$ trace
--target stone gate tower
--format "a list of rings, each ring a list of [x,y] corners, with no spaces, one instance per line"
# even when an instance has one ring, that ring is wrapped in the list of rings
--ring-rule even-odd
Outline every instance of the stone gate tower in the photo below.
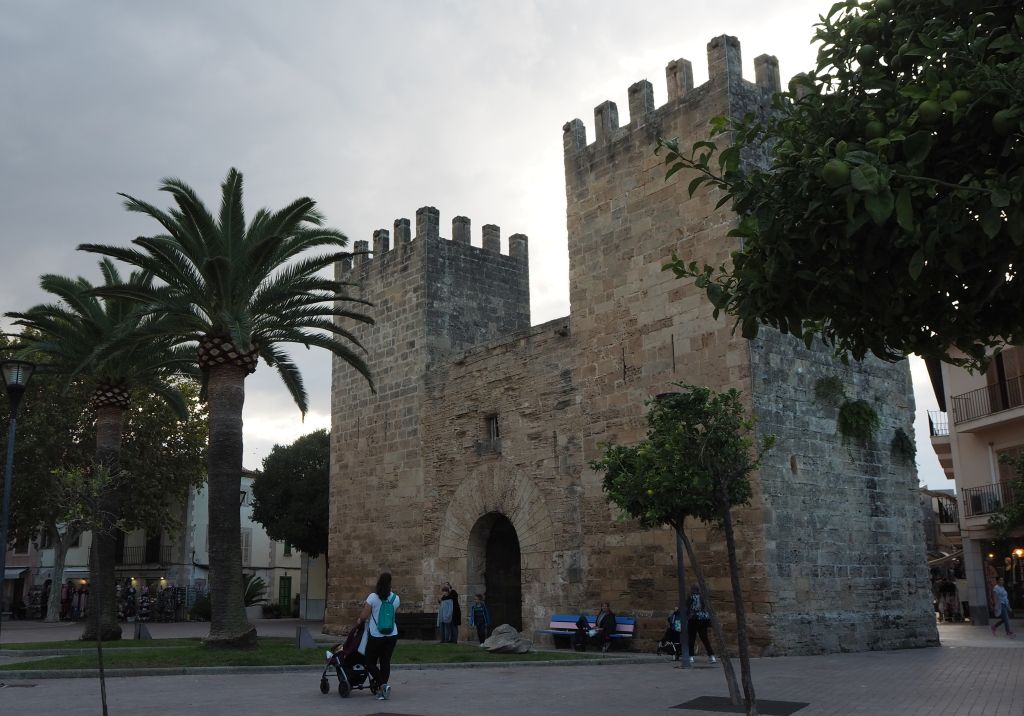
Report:
[[[690,63],[679,59],[667,65],[668,103],[655,109],[651,83],[641,81],[629,88],[629,123],[619,127],[616,104],[607,101],[595,108],[595,142],[588,144],[584,124],[574,119],[563,127],[570,265],[570,317],[530,327],[525,236],[510,236],[508,256],[500,253],[497,227],[484,227],[482,248],[470,245],[468,219],[455,217],[450,240],[438,237],[436,209],[420,209],[412,242],[407,220],[396,221],[393,249],[387,231],[375,232],[372,256],[338,268],[375,305],[376,327],[353,327],[367,347],[379,390],[375,396],[342,365],[336,365],[333,389],[331,524],[328,629],[345,629],[381,568],[391,569],[406,611],[435,611],[438,585],[449,580],[465,595],[485,591],[497,619],[529,631],[545,625],[549,613],[579,610],[607,598],[617,611],[637,614],[639,636],[656,639],[675,596],[675,546],[668,530],[643,531],[620,519],[601,493],[600,476],[587,467],[607,442],[629,443],[643,438],[645,401],[680,381],[742,391],[762,430],[779,436],[776,448],[756,478],[754,502],[736,515],[753,642],[769,653],[801,653],[935,644],[914,465],[890,454],[889,443],[896,428],[912,429],[913,402],[907,365],[870,361],[843,367],[822,347],[809,350],[790,337],[766,330],[753,342],[733,334],[729,319],[715,320],[701,291],[660,269],[674,251],[685,259],[724,262],[737,244],[727,234],[737,220],[711,191],[688,197],[686,176],[664,181],[664,168],[653,152],[655,136],[679,136],[683,146],[705,136],[712,116],[764,110],[780,82],[775,58],[758,57],[754,84],[741,78],[739,42],[723,35],[708,44],[709,82],[694,88]],[[836,433],[836,407],[815,400],[815,382],[822,377],[840,378],[849,396],[871,402],[882,422],[875,445],[846,444]],[[692,532],[718,603],[731,598],[721,537],[696,525]]]

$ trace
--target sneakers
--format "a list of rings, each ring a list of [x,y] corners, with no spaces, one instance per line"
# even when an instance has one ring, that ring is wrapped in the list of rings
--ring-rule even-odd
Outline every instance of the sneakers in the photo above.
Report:
[[[716,656],[712,655],[708,657],[708,662],[709,664],[713,664],[717,663],[717,659]]]
[[[379,698],[382,700],[388,700],[390,696],[391,688],[389,684],[383,684],[380,688]]]
[[[694,664],[695,662],[695,657],[691,655],[691,656],[688,657],[688,660],[690,664]]]

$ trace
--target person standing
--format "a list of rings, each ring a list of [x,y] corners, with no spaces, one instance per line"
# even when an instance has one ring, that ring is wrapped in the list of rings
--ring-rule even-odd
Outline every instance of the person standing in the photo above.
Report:
[[[365,667],[371,678],[371,684],[377,684],[377,700],[387,700],[390,696],[391,688],[388,682],[390,673],[391,660],[397,641],[397,628],[395,617],[400,604],[399,596],[392,591],[392,575],[388,572],[382,572],[378,578],[374,592],[368,595],[359,620],[359,624],[365,624],[368,632],[365,654]]]
[[[1015,637],[1015,633],[1011,631],[1009,620],[1009,615],[1010,607],[1008,594],[1004,586],[1004,581],[1002,577],[998,577],[992,591],[995,601],[995,608],[997,620],[990,628],[994,637],[1000,623],[1002,623],[1005,629],[1006,635],[1012,638]]]
[[[475,595],[475,601],[471,607],[469,622],[471,626],[475,626],[479,642],[481,646],[486,639],[490,620],[489,610],[483,599],[483,595],[479,593]]]
[[[667,627],[658,645],[657,651],[658,655],[664,653],[673,655],[675,661],[680,657],[680,643],[681,621],[679,608],[677,606],[667,618]]]
[[[693,584],[687,605],[689,654],[690,663],[694,662],[694,652],[697,636],[699,636],[707,654],[709,663],[716,663],[716,657],[709,641],[707,632],[710,621],[710,614],[707,609],[698,584]]]
[[[440,599],[437,620],[437,624],[440,634],[440,643],[449,643],[451,640],[453,612],[453,603],[450,596],[450,591],[447,586],[443,586]]]
[[[458,633],[462,617],[459,599],[459,595],[449,581],[447,585],[449,592],[449,596],[452,601],[452,614],[450,638],[450,643],[458,643]]]

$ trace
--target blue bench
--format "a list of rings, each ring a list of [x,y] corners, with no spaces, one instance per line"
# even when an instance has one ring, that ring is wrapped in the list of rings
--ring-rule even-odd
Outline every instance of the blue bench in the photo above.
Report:
[[[555,638],[557,647],[559,637],[569,639],[577,632],[576,625],[579,615],[556,614],[551,616],[548,628],[535,630],[537,634],[549,634]],[[613,640],[632,639],[637,624],[634,616],[615,616],[616,624],[616,631],[609,636]],[[588,626],[593,629],[596,625],[596,616],[587,615]]]

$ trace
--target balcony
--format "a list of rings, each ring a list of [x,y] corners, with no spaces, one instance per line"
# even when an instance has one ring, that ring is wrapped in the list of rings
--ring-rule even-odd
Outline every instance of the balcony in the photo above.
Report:
[[[950,524],[959,525],[959,512],[957,502],[953,499],[941,498],[937,500],[938,513],[937,511],[939,524]]]
[[[166,544],[150,545],[152,544],[143,545],[123,546],[117,560],[117,564],[127,566],[154,564],[166,565],[172,563],[174,546]]]
[[[980,418],[1003,411],[1024,406],[1024,376],[1018,376],[1002,382],[995,383],[951,398],[954,420],[956,424]]]
[[[961,489],[961,498],[965,517],[974,517],[992,514],[1000,510],[1007,500],[1013,499],[1008,483],[996,483],[979,487],[965,488]]]
[[[930,437],[949,437],[949,426],[947,413],[942,411],[933,411],[927,410]]]

